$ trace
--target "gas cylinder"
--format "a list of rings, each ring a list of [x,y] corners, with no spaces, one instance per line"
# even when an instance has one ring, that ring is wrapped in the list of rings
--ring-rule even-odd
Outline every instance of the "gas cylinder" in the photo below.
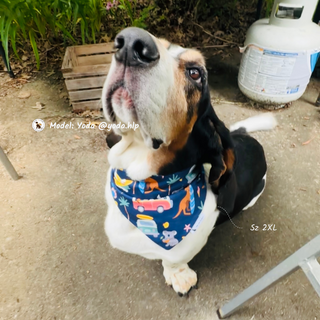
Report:
[[[243,53],[238,76],[238,84],[240,89],[247,97],[258,102],[266,104],[284,104],[297,99],[301,97],[306,88],[318,58],[320,50],[320,26],[312,22],[312,19],[318,0],[275,0],[270,18],[258,20],[248,29],[244,46],[239,50]]]

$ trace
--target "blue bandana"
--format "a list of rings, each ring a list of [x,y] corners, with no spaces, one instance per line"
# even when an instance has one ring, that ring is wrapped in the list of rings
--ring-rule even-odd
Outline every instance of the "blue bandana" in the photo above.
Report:
[[[111,174],[111,185],[112,195],[115,201],[123,215],[142,232],[153,241],[164,249],[169,250],[180,242],[190,233],[195,232],[203,219],[202,211],[206,196],[206,185],[204,171],[203,167],[199,168],[195,166],[172,175],[161,176],[161,175],[152,176],[144,180],[138,181],[130,180],[125,171],[118,169],[112,169]]]

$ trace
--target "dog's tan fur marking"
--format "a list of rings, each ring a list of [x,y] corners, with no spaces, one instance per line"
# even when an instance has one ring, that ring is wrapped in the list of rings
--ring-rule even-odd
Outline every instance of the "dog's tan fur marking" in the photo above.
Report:
[[[154,171],[159,172],[161,168],[173,161],[176,155],[176,152],[180,150],[184,147],[187,142],[190,133],[198,116],[194,115],[188,124],[185,120],[184,123],[186,125],[181,125],[176,127],[174,131],[172,131],[172,136],[173,138],[171,143],[167,146],[163,146],[159,149],[153,152],[149,157],[148,162]]]
[[[211,182],[210,182],[212,186],[212,187],[217,188],[218,188],[220,180],[220,178],[224,175],[227,170],[227,166],[224,161],[224,159],[222,156],[222,162],[224,166],[224,170],[223,168],[222,170],[219,175],[219,176],[215,181]]]
[[[163,167],[171,162],[175,157],[176,152],[182,149],[185,145],[197,119],[197,114],[196,109],[201,98],[201,92],[194,87],[186,78],[185,68],[185,64],[190,61],[193,61],[198,64],[204,66],[205,62],[201,53],[195,50],[187,50],[181,54],[174,73],[175,79],[175,86],[167,102],[167,108],[165,113],[163,113],[159,121],[165,124],[170,118],[170,125],[167,132],[169,137],[170,144],[167,146],[164,145],[153,153],[149,155],[148,162],[154,171],[157,172]],[[168,46],[169,42],[164,39],[158,39],[158,46]]]
[[[161,44],[167,49],[169,48],[171,43],[167,40],[163,38],[160,38],[158,39]]]
[[[231,149],[225,149],[223,152],[224,163],[226,164],[227,168],[225,168],[229,171],[232,171],[234,165],[235,159],[234,151]]]
[[[193,49],[190,49],[185,51],[180,55],[180,59],[187,61],[194,61],[199,64],[203,66],[205,66],[205,60],[202,54],[198,51]]]

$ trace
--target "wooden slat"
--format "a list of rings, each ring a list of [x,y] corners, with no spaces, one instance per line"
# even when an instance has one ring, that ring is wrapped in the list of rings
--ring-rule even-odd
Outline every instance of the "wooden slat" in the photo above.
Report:
[[[77,102],[73,102],[72,105],[74,110],[100,110],[102,107],[101,100],[92,100],[94,101]]]
[[[94,99],[101,98],[102,92],[102,88],[100,89],[83,90],[79,91],[71,91],[69,92],[69,96],[71,101],[76,101]]]
[[[77,59],[79,67],[80,66],[87,66],[103,64],[107,64],[111,63],[113,54],[98,54],[100,55],[83,56],[79,56]]]
[[[68,80],[67,78],[65,81],[65,83],[68,91],[73,90],[83,89],[94,88],[103,87],[104,83],[106,79],[106,76],[102,76],[104,77],[93,77]]]
[[[62,66],[62,72],[64,72],[64,70],[68,70],[73,68],[74,67],[78,66],[78,63],[74,47],[67,47]]]
[[[82,66],[75,67],[71,70],[67,72],[64,70],[62,70],[64,78],[77,78],[85,76],[107,75],[110,68],[110,64],[104,64],[106,65],[101,64],[103,65]]]
[[[61,70],[62,70],[70,68],[69,61],[69,57],[70,53],[69,55],[70,50],[71,49],[67,48],[65,53],[63,61]]]
[[[82,55],[87,55],[99,53],[115,52],[116,51],[114,48],[114,43],[103,43],[99,44],[86,45],[78,46],[74,46],[77,56]]]
[[[101,101],[102,89],[109,71],[113,54],[116,51],[113,47],[114,43],[105,43],[101,44],[67,47],[62,66],[62,72],[65,79],[65,82],[74,110],[101,109],[102,107]]]

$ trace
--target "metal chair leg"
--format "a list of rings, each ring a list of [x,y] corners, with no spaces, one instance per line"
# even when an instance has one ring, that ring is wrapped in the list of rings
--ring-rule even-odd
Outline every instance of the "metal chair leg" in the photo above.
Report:
[[[313,257],[309,259],[308,259],[300,264],[300,266],[308,278],[310,282],[313,286],[315,290],[319,296],[320,298],[320,266],[316,258],[317,257]]]
[[[0,148],[0,160],[3,164],[6,169],[12,178],[14,180],[18,180],[20,177],[17,173],[10,161],[6,155],[1,147]]]
[[[253,284],[235,297],[221,308],[218,310],[218,314],[221,319],[223,319],[230,315],[251,299],[260,294],[273,285],[299,268],[303,270],[316,291],[320,295],[320,265],[316,259],[320,256],[320,235],[319,235],[274,268]]]

